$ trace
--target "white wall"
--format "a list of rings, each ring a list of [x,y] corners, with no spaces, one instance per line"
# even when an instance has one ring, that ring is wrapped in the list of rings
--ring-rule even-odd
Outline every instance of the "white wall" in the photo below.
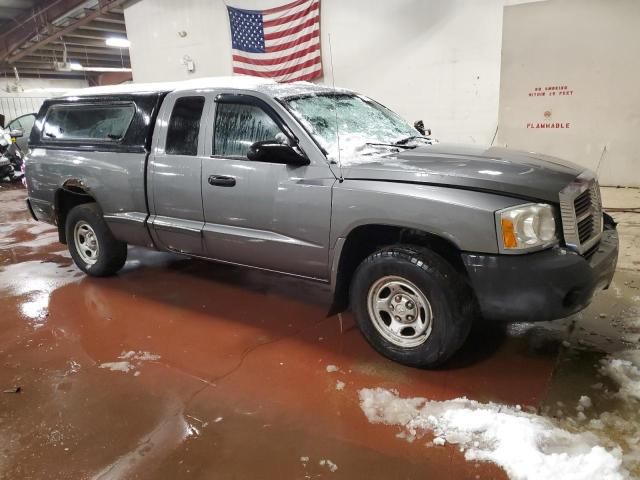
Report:
[[[547,2],[505,8],[499,141],[511,147],[542,152],[565,158],[599,172],[601,184],[608,185],[640,186],[640,29],[640,0],[556,0]],[[570,127],[566,128],[536,128],[538,124]],[[528,95],[540,88],[543,95]],[[549,87],[568,87],[560,90],[545,90]],[[571,95],[560,95],[564,90]]]
[[[331,34],[336,85],[353,89],[377,99],[410,121],[422,119],[440,140],[468,143],[489,143],[494,135],[498,119],[500,59],[503,6],[522,2],[518,0],[406,0],[384,1],[358,0],[321,0],[322,51],[325,77],[320,82],[331,83],[328,34]],[[128,37],[132,43],[130,51],[134,81],[141,82],[183,79],[195,76],[231,75],[230,36],[226,9],[222,0],[141,0],[124,9]],[[288,0],[227,0],[230,5],[245,8],[266,8],[287,3]],[[181,62],[184,55],[188,55],[196,62],[196,72],[189,75]],[[183,39],[177,34],[180,30],[188,33]]]
[[[22,78],[19,84],[20,90],[14,91],[11,87],[15,85],[14,79],[10,78],[5,78],[0,85],[0,114],[4,115],[5,124],[15,118],[25,114],[37,112],[45,99],[54,96],[61,95],[69,90],[86,87],[88,84],[86,80],[68,79],[50,79]]]
[[[83,79],[58,79],[36,78],[21,78],[20,84],[25,91],[37,89],[64,89],[68,90],[86,87],[88,84],[87,80]],[[7,87],[15,83],[15,79],[8,77],[3,79],[2,84],[2,89],[6,91]]]

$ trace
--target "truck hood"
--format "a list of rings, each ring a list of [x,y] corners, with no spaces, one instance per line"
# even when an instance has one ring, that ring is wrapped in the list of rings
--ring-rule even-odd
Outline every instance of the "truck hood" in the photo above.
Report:
[[[553,202],[558,202],[558,194],[562,188],[569,184],[585,169],[577,165],[552,157],[534,153],[512,150],[500,147],[484,147],[461,145],[434,144],[422,146],[394,154],[375,157],[363,156],[343,162],[342,174],[345,179],[376,180],[450,186],[496,192],[518,197]]]

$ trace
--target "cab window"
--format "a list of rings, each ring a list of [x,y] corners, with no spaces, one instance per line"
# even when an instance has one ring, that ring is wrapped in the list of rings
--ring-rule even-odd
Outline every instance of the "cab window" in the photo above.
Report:
[[[29,135],[35,121],[35,114],[27,114],[29,115],[24,115],[15,119],[8,124],[7,129],[12,130],[22,130],[25,136]]]
[[[272,140],[276,141],[279,134],[284,135],[279,127],[275,122],[264,110],[257,106],[248,104],[218,103],[216,107],[216,117],[214,133],[213,151],[215,155],[224,156],[237,156],[246,157],[249,148],[254,142]]]
[[[191,97],[182,97],[176,100],[168,126],[165,150],[167,154],[196,156],[198,151],[198,140],[201,118],[205,102],[205,98],[200,96],[193,96]]]
[[[47,140],[90,140],[104,142],[116,142],[121,140],[125,135],[135,113],[135,108],[133,104],[125,104],[121,105],[55,105],[48,110],[43,131],[43,137]]]

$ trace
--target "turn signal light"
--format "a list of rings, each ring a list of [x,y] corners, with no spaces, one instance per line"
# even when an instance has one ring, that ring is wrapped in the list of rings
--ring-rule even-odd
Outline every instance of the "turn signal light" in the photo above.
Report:
[[[511,220],[506,218],[502,218],[501,220],[503,243],[504,248],[516,248],[518,245],[518,243],[514,228],[514,224]]]

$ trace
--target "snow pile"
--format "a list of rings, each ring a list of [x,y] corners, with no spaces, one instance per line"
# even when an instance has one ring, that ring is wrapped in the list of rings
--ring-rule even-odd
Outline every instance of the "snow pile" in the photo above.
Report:
[[[503,468],[511,478],[526,480],[547,480],[551,478],[570,480],[594,479],[613,480],[628,478],[628,473],[622,465],[622,451],[618,448],[608,450],[599,445],[597,437],[591,433],[572,433],[555,426],[549,419],[514,408],[492,403],[481,403],[463,398],[445,401],[429,401],[423,398],[402,398],[395,392],[380,388],[360,390],[361,407],[370,422],[403,427],[406,440],[411,441],[429,432],[435,437],[434,444],[441,445],[448,443],[459,444],[467,460],[494,462]]]
[[[319,461],[319,465],[322,466],[326,466],[332,473],[337,471],[338,467],[335,463],[328,459],[323,459]]]
[[[143,351],[123,351],[117,358],[121,361],[101,363],[98,368],[104,369],[108,369],[111,371],[119,371],[125,373],[135,370],[145,361],[156,361],[162,358],[158,355]],[[139,376],[139,372],[135,372],[135,376]]]
[[[640,400],[640,350],[627,350],[608,356],[601,360],[601,365],[600,372],[609,377],[619,385],[618,396],[625,400]]]
[[[127,361],[122,361],[118,362],[110,362],[102,363],[98,368],[104,369],[108,369],[112,371],[118,371],[122,372],[127,373],[131,370],[135,369],[134,365]]]

